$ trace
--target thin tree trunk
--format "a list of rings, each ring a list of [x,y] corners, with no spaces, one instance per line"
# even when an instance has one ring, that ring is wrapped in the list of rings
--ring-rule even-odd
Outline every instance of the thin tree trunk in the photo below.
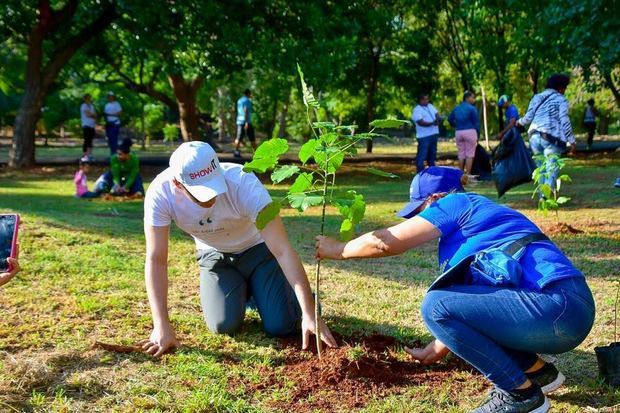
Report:
[[[286,138],[288,135],[286,131],[287,123],[287,118],[290,101],[290,97],[291,93],[290,94],[290,90],[286,98],[281,110],[279,114],[279,129],[278,138]]]
[[[180,75],[174,74],[169,74],[168,78],[176,98],[179,110],[181,132],[184,141],[200,140],[198,116],[196,109],[196,95],[204,80],[200,77],[187,81]]]
[[[373,48],[370,49],[370,64],[371,64],[367,90],[367,123],[370,124],[375,116],[375,98],[378,81],[381,49],[380,47],[376,50]],[[372,153],[373,143],[372,139],[366,139],[366,153]]]
[[[614,97],[616,102],[616,106],[620,107],[620,91],[616,85],[612,76],[611,72],[607,71],[602,71],[606,86],[609,88],[612,93]]]
[[[224,142],[226,138],[226,133],[227,129],[226,124],[226,109],[224,103],[226,101],[227,91],[225,87],[219,86],[217,89],[217,93],[218,103],[217,107],[218,113],[218,139],[220,142]]]
[[[267,139],[271,139],[273,137],[273,133],[275,129],[276,122],[278,113],[278,103],[277,99],[276,99],[273,104],[273,108],[271,116],[269,120],[267,131]]]
[[[35,165],[35,137],[36,125],[40,116],[42,103],[40,87],[31,83],[30,86],[27,86],[20,105],[15,121],[12,146],[10,150],[10,158],[9,165],[16,168],[29,167]]]

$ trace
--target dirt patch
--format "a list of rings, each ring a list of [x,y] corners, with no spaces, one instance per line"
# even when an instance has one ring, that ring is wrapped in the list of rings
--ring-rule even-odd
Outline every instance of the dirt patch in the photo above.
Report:
[[[259,367],[260,383],[235,379],[230,388],[238,389],[239,385],[244,386],[246,394],[267,390],[271,392],[282,389],[289,396],[287,401],[276,401],[268,402],[270,407],[287,411],[305,412],[321,409],[327,411],[340,410],[344,411],[363,407],[374,398],[401,393],[405,387],[418,384],[431,385],[439,385],[456,371],[476,372],[459,358],[453,356],[431,367],[419,364],[398,351],[400,345],[394,338],[376,334],[365,337],[338,338],[341,347],[334,349],[325,349],[322,360],[317,359],[315,348],[310,351],[300,351],[300,344],[297,339],[279,340],[284,355],[280,367]],[[487,386],[480,379],[481,388]],[[421,343],[413,343],[412,346],[421,346]]]
[[[568,224],[559,222],[561,223],[557,223],[551,224],[544,226],[543,231],[544,233],[552,235],[565,234],[580,234],[585,232],[579,229],[575,228]]]

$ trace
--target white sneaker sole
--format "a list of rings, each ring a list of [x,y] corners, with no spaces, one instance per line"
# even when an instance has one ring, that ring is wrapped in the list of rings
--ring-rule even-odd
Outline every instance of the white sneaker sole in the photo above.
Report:
[[[543,394],[547,395],[554,392],[560,387],[561,387],[565,380],[566,379],[564,375],[560,372],[558,372],[558,375],[554,381],[545,386],[541,388]]]
[[[550,403],[547,397],[545,397],[545,400],[543,405],[535,409],[530,411],[529,413],[545,413],[549,411],[550,407]]]

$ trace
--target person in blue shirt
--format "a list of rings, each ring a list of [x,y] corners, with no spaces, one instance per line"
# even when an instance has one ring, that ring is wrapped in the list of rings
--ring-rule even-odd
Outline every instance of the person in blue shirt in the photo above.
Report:
[[[453,109],[448,118],[449,124],[456,129],[455,135],[455,139],[458,151],[458,156],[459,166],[468,176],[471,172],[480,130],[480,124],[478,111],[474,105],[475,99],[474,92],[466,91],[463,96],[463,101]]]
[[[501,109],[505,110],[505,114],[504,127],[511,123],[514,124],[519,118],[519,114],[518,109],[512,102],[508,95],[502,95],[498,101],[498,105]]]
[[[504,130],[503,128],[497,137],[501,140],[506,133],[514,126],[519,118],[519,114],[518,109],[511,101],[510,97],[507,95],[502,95],[499,99],[497,104],[500,110],[505,110]]]
[[[316,238],[316,256],[320,259],[376,258],[397,255],[439,238],[438,255],[440,267],[448,272],[464,259],[491,247],[499,247],[533,234],[539,239],[526,244],[519,255],[515,255],[523,271],[521,279],[513,284],[492,284],[481,278],[472,277],[471,267],[462,267],[462,272],[442,286],[429,289],[421,306],[422,317],[436,339],[423,349],[405,349],[416,359],[425,364],[437,361],[451,351],[483,373],[495,385],[489,396],[475,412],[547,412],[550,404],[545,395],[557,389],[565,379],[552,363],[543,361],[537,354],[556,354],[572,350],[584,340],[592,327],[595,311],[593,298],[584,276],[559,249],[556,245],[541,234],[537,226],[521,213],[478,194],[463,192],[464,173],[454,168],[430,167],[415,175],[410,188],[410,202],[397,214],[407,220],[391,227],[373,231],[347,242],[320,236]]]
[[[235,149],[234,153],[235,157],[240,157],[240,146],[246,134],[253,148],[256,149],[257,147],[254,131],[252,124],[252,113],[253,107],[251,99],[252,95],[250,89],[246,89],[243,96],[237,100],[237,119],[236,117],[237,132],[235,142]]]

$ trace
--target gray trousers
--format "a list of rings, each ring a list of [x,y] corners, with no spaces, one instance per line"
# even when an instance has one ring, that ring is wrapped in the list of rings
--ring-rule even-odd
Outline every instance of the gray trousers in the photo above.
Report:
[[[277,261],[263,242],[241,253],[224,253],[212,250],[202,250],[197,252],[197,258],[200,268],[200,293],[202,310],[206,324],[212,332],[224,334],[233,334],[240,328],[244,319],[247,301],[252,298],[261,318],[265,331],[270,335],[280,337],[290,335],[298,331],[301,314],[300,306],[293,291]]]

